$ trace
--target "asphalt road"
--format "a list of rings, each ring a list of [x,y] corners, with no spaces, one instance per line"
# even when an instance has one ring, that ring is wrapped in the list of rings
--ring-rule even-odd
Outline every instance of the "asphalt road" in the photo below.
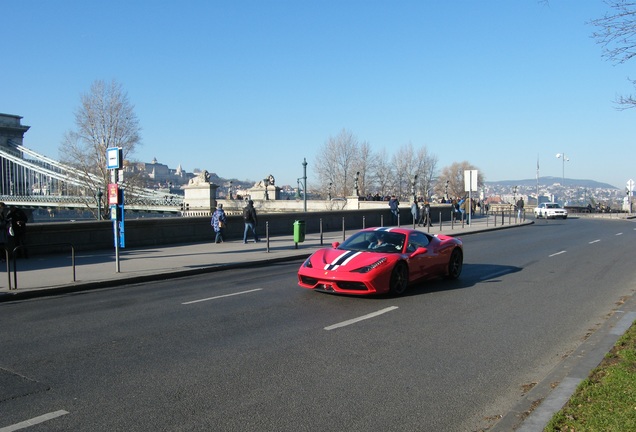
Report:
[[[299,262],[53,297],[0,304],[0,432],[30,419],[36,424],[29,431],[212,431],[471,431],[489,428],[518,402],[527,390],[542,379],[620,306],[621,299],[633,293],[635,269],[628,257],[633,256],[636,225],[631,221],[570,219],[563,221],[539,221],[531,226],[466,236],[464,273],[458,281],[436,280],[411,288],[405,297],[358,298],[315,293],[296,286],[295,275]]]

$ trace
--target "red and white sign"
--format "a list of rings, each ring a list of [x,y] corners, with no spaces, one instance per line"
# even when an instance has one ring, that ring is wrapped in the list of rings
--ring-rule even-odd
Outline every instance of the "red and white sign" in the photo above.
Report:
[[[108,201],[109,205],[115,205],[119,204],[118,200],[119,196],[118,189],[118,185],[112,183],[108,185]]]

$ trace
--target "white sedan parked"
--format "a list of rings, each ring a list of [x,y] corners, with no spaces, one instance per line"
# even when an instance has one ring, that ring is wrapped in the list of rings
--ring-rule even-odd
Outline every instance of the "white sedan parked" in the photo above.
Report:
[[[536,218],[552,218],[554,219],[559,218],[566,219],[569,213],[557,203],[551,202],[546,203],[542,203],[534,209],[534,213]]]

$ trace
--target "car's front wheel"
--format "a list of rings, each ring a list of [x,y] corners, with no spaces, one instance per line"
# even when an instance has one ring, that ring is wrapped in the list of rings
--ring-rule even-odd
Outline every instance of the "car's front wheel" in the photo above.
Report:
[[[449,261],[448,268],[448,279],[456,279],[460,276],[463,266],[463,255],[460,249],[455,249],[452,253]]]
[[[398,295],[402,295],[406,291],[408,284],[409,273],[407,265],[403,262],[398,262],[394,268],[391,274],[390,283],[389,289],[391,294]]]

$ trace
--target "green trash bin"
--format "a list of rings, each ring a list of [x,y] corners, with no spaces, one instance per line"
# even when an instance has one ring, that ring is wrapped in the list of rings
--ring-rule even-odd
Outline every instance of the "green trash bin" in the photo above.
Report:
[[[300,220],[296,220],[293,225],[294,225],[294,241],[295,243],[299,243],[304,242],[305,238],[305,221]]]

